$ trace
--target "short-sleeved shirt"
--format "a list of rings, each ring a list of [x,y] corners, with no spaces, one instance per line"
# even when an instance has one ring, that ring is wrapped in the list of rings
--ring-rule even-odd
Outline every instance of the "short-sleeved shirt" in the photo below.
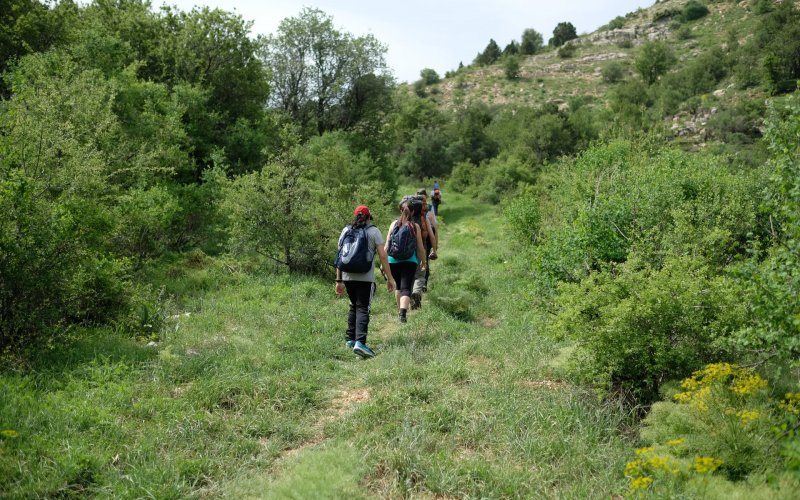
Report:
[[[380,231],[375,225],[368,227],[366,233],[368,244],[368,251],[374,260],[377,247],[384,244],[384,240]],[[374,264],[367,273],[349,273],[342,270],[342,281],[356,281],[375,282]],[[338,244],[341,245],[342,240],[348,228],[345,227],[339,237]]]

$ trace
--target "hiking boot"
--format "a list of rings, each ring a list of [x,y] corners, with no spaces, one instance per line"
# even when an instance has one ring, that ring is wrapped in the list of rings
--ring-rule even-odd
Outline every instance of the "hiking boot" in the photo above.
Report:
[[[407,323],[407,316],[402,314],[400,314],[399,317],[399,322],[403,324]]]
[[[421,293],[419,292],[413,292],[410,297],[411,307],[411,309],[419,309],[421,306]]]
[[[353,349],[355,345],[355,341],[351,340],[347,340],[349,341],[346,341],[346,348],[349,350],[353,350]]]
[[[376,354],[365,344],[359,341],[356,341],[353,350],[354,353],[358,355],[364,359],[368,359],[376,356]]]

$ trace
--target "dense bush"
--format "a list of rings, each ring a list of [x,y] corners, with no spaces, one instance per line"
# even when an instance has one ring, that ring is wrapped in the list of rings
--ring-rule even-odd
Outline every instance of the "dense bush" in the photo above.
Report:
[[[626,70],[625,66],[619,62],[612,62],[602,68],[602,78],[605,83],[611,84],[616,83],[624,79]]]
[[[541,293],[552,294],[555,319],[550,330],[553,335],[572,338],[579,344],[574,358],[576,375],[605,387],[618,386],[645,400],[655,398],[661,381],[685,375],[733,349],[732,335],[744,324],[744,309],[739,299],[742,286],[725,273],[732,263],[747,261],[752,239],[768,239],[769,229],[758,208],[766,178],[762,170],[742,172],[711,156],[690,155],[678,151],[620,141],[590,148],[574,161],[563,161],[545,169],[539,176],[535,196],[509,204],[514,209],[506,213],[512,228],[519,227],[524,217],[536,217],[532,265]],[[526,211],[515,203],[537,203]]]
[[[576,52],[577,48],[574,44],[566,44],[558,47],[557,53],[560,58],[570,58],[574,56]]]
[[[709,13],[709,9],[705,5],[701,3],[696,0],[689,0],[684,6],[682,10],[681,15],[682,20],[688,22],[696,20],[701,18],[705,16]]]
[[[560,47],[561,46],[570,40],[577,38],[577,32],[575,27],[569,22],[559,22],[553,31],[553,36],[549,41],[549,45],[556,47]]]
[[[672,67],[676,60],[674,55],[670,49],[665,43],[655,41],[645,43],[641,48],[634,62],[634,66],[646,83],[650,86],[657,81],[659,77]]]
[[[543,38],[540,33],[533,29],[527,29],[523,31],[520,46],[520,53],[524,55],[533,55],[540,51],[543,47]]]
[[[520,63],[519,58],[515,55],[509,55],[504,58],[503,67],[504,65],[504,72],[507,79],[511,80],[515,80],[519,78],[520,74]]]

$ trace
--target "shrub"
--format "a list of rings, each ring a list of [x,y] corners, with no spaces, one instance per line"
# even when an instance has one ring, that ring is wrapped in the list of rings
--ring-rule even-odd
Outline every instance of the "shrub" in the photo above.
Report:
[[[504,216],[510,228],[511,234],[519,241],[528,245],[535,243],[540,223],[540,215],[538,209],[538,201],[534,193],[529,193],[531,192],[512,198],[504,208]]]
[[[441,80],[438,74],[434,69],[426,68],[420,71],[420,76],[425,85],[432,85],[437,83]]]
[[[520,65],[519,58],[514,55],[505,56],[503,65],[506,78],[510,80],[515,80],[519,78],[520,74]]]
[[[553,36],[549,41],[549,45],[556,47],[560,47],[570,40],[577,38],[576,28],[569,22],[561,22],[553,29]]]
[[[625,16],[618,16],[612,20],[606,25],[600,28],[600,30],[612,30],[624,28],[626,20]]]
[[[534,29],[527,29],[523,31],[520,47],[520,53],[524,55],[531,55],[535,54],[541,50],[544,44],[542,35]]]
[[[702,261],[688,257],[669,257],[660,269],[653,269],[635,259],[591,275],[578,284],[564,284],[560,286],[558,301],[561,308],[549,330],[551,335],[569,338],[577,342],[573,370],[581,379],[593,382],[603,388],[618,387],[642,401],[654,400],[663,381],[685,376],[702,365],[727,354],[723,339],[740,325],[742,305],[732,280],[716,278]]]
[[[683,21],[688,22],[696,20],[701,18],[705,16],[709,13],[709,9],[705,5],[701,3],[696,0],[689,0],[684,6],[681,12],[681,17]]]
[[[567,44],[561,46],[557,51],[558,56],[561,58],[570,58],[574,56],[576,52],[577,48],[574,44]]]
[[[616,61],[612,61],[602,69],[602,78],[605,83],[611,84],[616,83],[624,79],[626,69],[624,64]]]
[[[702,492],[710,493],[730,491],[730,481],[735,481],[748,497],[763,498],[782,498],[798,487],[798,480],[792,468],[790,450],[797,439],[779,433],[779,429],[796,426],[800,412],[800,394],[791,392],[774,397],[767,381],[752,369],[728,363],[714,363],[696,371],[681,382],[680,388],[664,391],[669,400],[654,404],[644,423],[641,435],[648,447],[636,450],[636,459],[628,463],[624,474],[631,479],[631,489],[635,489],[634,479],[649,477],[649,481],[638,480],[639,485],[646,483],[648,492],[660,496],[671,497]],[[718,479],[712,482],[707,476],[715,472]]]
[[[634,62],[634,66],[647,84],[651,85],[657,81],[659,77],[672,67],[676,60],[674,55],[667,45],[662,42],[648,42],[642,46]]]

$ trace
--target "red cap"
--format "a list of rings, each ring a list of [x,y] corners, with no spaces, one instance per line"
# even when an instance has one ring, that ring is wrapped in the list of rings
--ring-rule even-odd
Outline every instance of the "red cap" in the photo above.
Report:
[[[369,208],[365,205],[361,205],[356,208],[353,215],[357,216],[362,214],[365,215],[371,219],[372,217]]]

